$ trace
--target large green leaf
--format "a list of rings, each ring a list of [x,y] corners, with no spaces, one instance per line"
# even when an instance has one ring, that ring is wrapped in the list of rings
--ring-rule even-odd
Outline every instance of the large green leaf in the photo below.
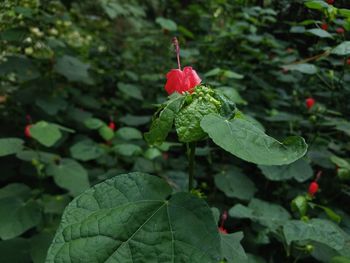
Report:
[[[20,139],[16,138],[1,138],[0,141],[0,157],[3,156],[14,154],[22,150],[24,141]]]
[[[88,175],[86,171],[79,163],[72,159],[61,159],[58,164],[54,163],[49,165],[47,168],[47,173],[53,176],[56,184],[61,187],[68,190],[74,196],[79,194],[88,188],[89,184]]]
[[[218,188],[225,193],[225,195],[229,197],[233,197],[245,200],[249,200],[253,197],[256,190],[254,183],[245,175],[241,171],[241,170],[235,167],[229,167],[228,171],[224,171],[220,173],[215,176],[215,183]]]
[[[56,125],[49,123],[45,121],[40,121],[30,127],[30,133],[32,137],[42,144],[48,147],[53,146],[62,136],[60,130]]]
[[[264,133],[261,129],[253,124],[253,123],[241,118],[235,118],[231,120],[228,120],[218,115],[212,114],[205,116],[201,122],[201,127],[217,145],[234,155],[244,160],[258,164],[269,165],[279,165],[292,163],[303,156],[306,152],[307,146],[303,138],[295,136],[289,137],[282,142],[280,142]]]
[[[276,229],[279,226],[286,222],[290,217],[289,212],[282,207],[282,206],[257,199],[252,199],[248,206],[248,207],[238,204],[233,207],[229,210],[229,214],[233,217],[238,218],[247,218],[259,223],[267,227],[272,230]]]
[[[154,176],[138,173],[134,173],[117,176],[97,185],[81,194],[70,203],[63,214],[62,220],[47,256],[46,263],[61,262],[73,263],[78,262],[94,263],[103,262],[115,263],[119,262],[128,263],[169,262],[216,263],[221,259],[220,239],[211,210],[203,200],[199,199],[188,193],[179,193],[171,195],[172,190],[166,182]]]
[[[176,31],[177,29],[177,25],[173,20],[167,19],[163,17],[159,17],[156,19],[156,23],[157,23],[164,29],[171,31]]]
[[[173,122],[176,114],[180,109],[184,101],[185,97],[175,93],[170,99],[164,106],[164,107],[156,118],[154,118],[151,126],[149,132],[145,133],[145,138],[148,143],[152,145],[155,144],[161,144],[165,140],[173,125]]]
[[[346,236],[345,232],[336,225],[330,221],[321,219],[311,219],[310,221],[306,222],[298,220],[291,220],[287,222],[283,227],[283,231],[287,244],[291,244],[291,242],[296,241],[305,241],[309,240],[321,243],[326,245],[336,250],[341,250],[345,245]]]
[[[313,172],[312,168],[309,163],[305,160],[304,159],[300,159],[296,161],[295,162],[288,165],[276,166],[266,166],[260,165],[259,167],[262,171],[266,178],[273,181],[281,181],[291,179],[293,178],[299,182],[303,182],[312,177],[313,176]]]

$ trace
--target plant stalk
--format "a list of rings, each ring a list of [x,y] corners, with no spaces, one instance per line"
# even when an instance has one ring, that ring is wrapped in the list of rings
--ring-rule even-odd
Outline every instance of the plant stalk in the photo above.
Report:
[[[194,174],[195,156],[196,142],[192,142],[188,144],[188,152],[189,166],[188,173],[189,175],[188,190],[190,193],[193,188]]]

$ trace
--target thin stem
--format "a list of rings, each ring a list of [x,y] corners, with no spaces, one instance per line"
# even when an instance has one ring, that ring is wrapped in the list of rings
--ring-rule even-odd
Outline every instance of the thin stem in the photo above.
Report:
[[[192,142],[188,144],[188,152],[189,166],[188,173],[189,175],[188,190],[190,193],[193,188],[194,172],[195,159],[195,155],[196,143],[194,142]]]
[[[173,44],[174,44],[177,57],[178,69],[181,70],[180,57],[180,50],[178,41],[176,37],[174,37],[173,40]]]

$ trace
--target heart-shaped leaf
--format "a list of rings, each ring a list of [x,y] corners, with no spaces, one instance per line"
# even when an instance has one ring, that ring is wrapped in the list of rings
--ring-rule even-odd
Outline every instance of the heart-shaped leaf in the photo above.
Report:
[[[156,262],[169,263],[173,262],[210,263],[217,263],[221,256],[220,239],[211,210],[203,200],[199,199],[188,193],[178,193],[170,196],[172,190],[166,182],[154,176],[138,173],[131,173],[117,176],[93,187],[74,199],[67,207],[63,215],[61,223],[48,253],[46,263],[61,262],[95,262],[121,262],[125,263],[140,262]]]
[[[213,114],[209,114],[202,119],[201,126],[203,129],[216,144],[225,150],[238,157],[249,162],[267,165],[279,165],[292,163],[303,156],[306,152],[307,146],[303,138],[297,136],[289,137],[282,142],[280,142],[264,133],[260,128],[256,127],[253,123],[241,118],[236,118],[228,120],[218,115]]]

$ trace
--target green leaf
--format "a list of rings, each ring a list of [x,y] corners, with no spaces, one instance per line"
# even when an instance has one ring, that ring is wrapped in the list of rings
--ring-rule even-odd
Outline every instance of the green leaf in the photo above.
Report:
[[[118,129],[118,131],[116,132],[116,136],[122,139],[127,140],[133,140],[142,139],[142,133],[137,129],[130,127],[125,127]]]
[[[224,171],[214,177],[216,186],[222,191],[224,192],[226,196],[233,198],[233,197],[244,200],[249,200],[253,198],[254,194],[257,190],[253,182],[245,175],[241,171],[241,170],[235,167],[231,167],[226,171]]]
[[[242,75],[237,73],[230,70],[224,70],[223,72],[223,76],[228,78],[235,79],[242,79],[245,77]]]
[[[300,159],[288,165],[276,166],[267,166],[259,165],[259,167],[266,178],[273,181],[282,181],[294,178],[296,180],[299,182],[303,182],[309,179],[313,176],[313,171],[311,166],[307,161],[303,159]]]
[[[178,193],[170,196],[172,190],[166,182],[154,176],[138,173],[133,173],[118,176],[99,184],[88,190],[76,198],[69,204],[64,213],[55,237],[48,252],[46,263],[61,262],[96,262],[121,262],[125,263],[140,262],[155,262],[170,263],[174,262],[209,263],[217,263],[220,259],[220,240],[216,225],[211,210],[205,202],[187,193]]]
[[[0,157],[3,156],[14,154],[22,150],[24,142],[23,140],[16,138],[1,138],[0,141]]]
[[[120,122],[125,124],[129,126],[138,126],[143,125],[147,123],[151,120],[151,116],[138,116],[127,114],[126,115],[120,118]]]
[[[41,76],[39,71],[32,61],[24,57],[22,57],[8,56],[7,58],[6,56],[6,61],[2,61],[0,64],[0,76],[5,76],[12,73],[15,73],[17,78],[19,82],[23,82],[31,80],[36,79]]]
[[[305,6],[311,9],[322,10],[328,7],[328,5],[325,1],[319,0],[312,0],[314,1],[309,1],[305,2]]]
[[[61,159],[58,164],[54,163],[49,165],[47,168],[47,174],[52,175],[56,184],[61,187],[68,190],[74,197],[79,194],[89,187],[89,182],[88,175],[86,171],[79,163],[72,159]]]
[[[233,102],[237,104],[239,104],[246,105],[247,103],[247,101],[246,101],[242,98],[237,90],[233,88],[224,86],[222,87],[216,88],[215,90],[224,95],[228,98]]]
[[[171,130],[176,113],[179,111],[184,101],[185,97],[178,94],[174,94],[166,103],[161,110],[158,117],[156,113],[149,131],[150,132],[146,132],[144,136],[146,141],[151,145],[163,143]]]
[[[1,241],[0,242],[0,247],[1,263],[32,263],[31,259],[30,258],[30,241],[26,239],[22,238],[17,238],[9,240]]]
[[[67,103],[64,99],[57,97],[42,97],[37,99],[36,100],[35,102],[37,106],[38,106],[45,112],[50,115],[55,115],[61,110],[62,110],[66,109],[67,105]]]
[[[318,70],[316,66],[312,64],[304,63],[300,63],[302,64],[295,64],[287,65],[283,66],[283,69],[288,70],[294,71],[298,71],[305,74],[311,74],[309,75],[316,74]]]
[[[312,29],[308,29],[306,32],[310,33],[321,38],[333,38],[333,36],[328,32],[322,29],[318,28],[314,28]]]
[[[349,169],[350,171],[350,163],[346,160],[337,156],[333,155],[334,156],[331,156],[330,160],[340,168],[342,168]]]
[[[66,77],[69,81],[76,82],[82,82],[86,84],[93,84],[93,80],[92,79],[89,75],[88,70],[90,67],[90,65],[84,63],[75,57],[69,56],[70,55],[65,55],[62,57],[58,58],[56,63],[54,67],[54,70],[58,73]]]
[[[17,197],[8,197],[0,200],[0,238],[5,240],[13,238],[18,236],[22,234],[28,230],[38,225],[41,219],[41,213],[40,208],[36,202],[32,201],[25,201]]]
[[[142,95],[140,87],[132,84],[120,83],[122,82],[118,83],[118,89],[129,97],[140,100],[143,100],[143,95]]]
[[[228,263],[243,262],[244,262],[248,259],[246,254],[245,254],[244,250],[241,245],[240,242],[243,238],[243,232],[236,232],[238,233],[228,234],[220,234],[221,240],[221,244],[222,254],[223,258],[227,260]]]
[[[71,148],[70,146],[70,150],[72,157],[78,160],[85,161],[93,160],[98,158],[102,155],[104,154],[104,150],[97,144],[93,141],[89,139],[87,139],[74,144]]]
[[[330,262],[331,263],[350,263],[350,258],[339,256],[335,256],[337,257],[333,257]]]
[[[228,120],[218,115],[212,114],[205,116],[201,122],[201,127],[217,145],[234,155],[244,160],[258,164],[269,165],[279,165],[292,163],[303,156],[306,152],[307,146],[303,138],[295,136],[289,137],[282,142],[280,142],[273,138],[267,135],[259,128],[247,120],[239,118]]]
[[[283,231],[287,244],[290,245],[294,241],[305,241],[309,240],[321,243],[326,245],[336,250],[339,250],[343,248],[345,244],[345,240],[344,233],[338,226],[327,220],[319,219],[312,219],[307,222],[295,220],[291,220],[287,222],[283,227]]]
[[[47,147],[50,147],[54,145],[62,136],[60,130],[56,125],[49,123],[45,121],[40,121],[35,124],[31,126],[30,131],[32,138],[36,139],[38,142]]]
[[[89,118],[85,120],[84,123],[87,128],[95,130],[96,129],[98,129],[103,126],[106,125],[102,120],[95,118]]]
[[[249,203],[248,207],[238,204],[231,208],[229,211],[230,216],[237,218],[246,218],[250,219],[255,222],[257,222],[267,227],[272,230],[274,230],[278,227],[284,224],[290,217],[289,212],[279,205],[270,203],[254,198]]]
[[[133,144],[117,144],[113,149],[117,154],[128,157],[136,155],[140,155],[142,152],[142,150],[140,146]]]
[[[171,31],[176,31],[177,29],[177,24],[172,20],[161,17],[159,17],[156,19],[156,23],[157,23],[164,29]]]
[[[46,258],[47,252],[48,249],[53,238],[53,234],[44,232],[40,233],[41,234],[36,235],[30,239],[31,257],[33,261],[33,263],[44,263]]]
[[[333,54],[342,56],[346,56],[350,55],[350,41],[345,41],[343,42],[334,48],[331,52]]]
[[[98,131],[99,131],[100,136],[106,141],[108,141],[114,138],[114,131],[110,128],[108,126],[104,125],[105,126],[100,127]]]
[[[182,108],[176,116],[175,119],[175,125],[178,137],[180,142],[186,142],[184,143],[191,142],[201,140],[205,138],[206,134],[201,127],[200,124],[203,118],[207,115],[211,113],[218,113],[218,109],[217,109],[216,105],[208,101],[201,100],[196,98],[188,105]]]
[[[0,189],[0,199],[2,199],[10,197],[17,197],[21,199],[26,200],[30,197],[30,192],[31,190],[27,185],[18,183],[11,183]]]

